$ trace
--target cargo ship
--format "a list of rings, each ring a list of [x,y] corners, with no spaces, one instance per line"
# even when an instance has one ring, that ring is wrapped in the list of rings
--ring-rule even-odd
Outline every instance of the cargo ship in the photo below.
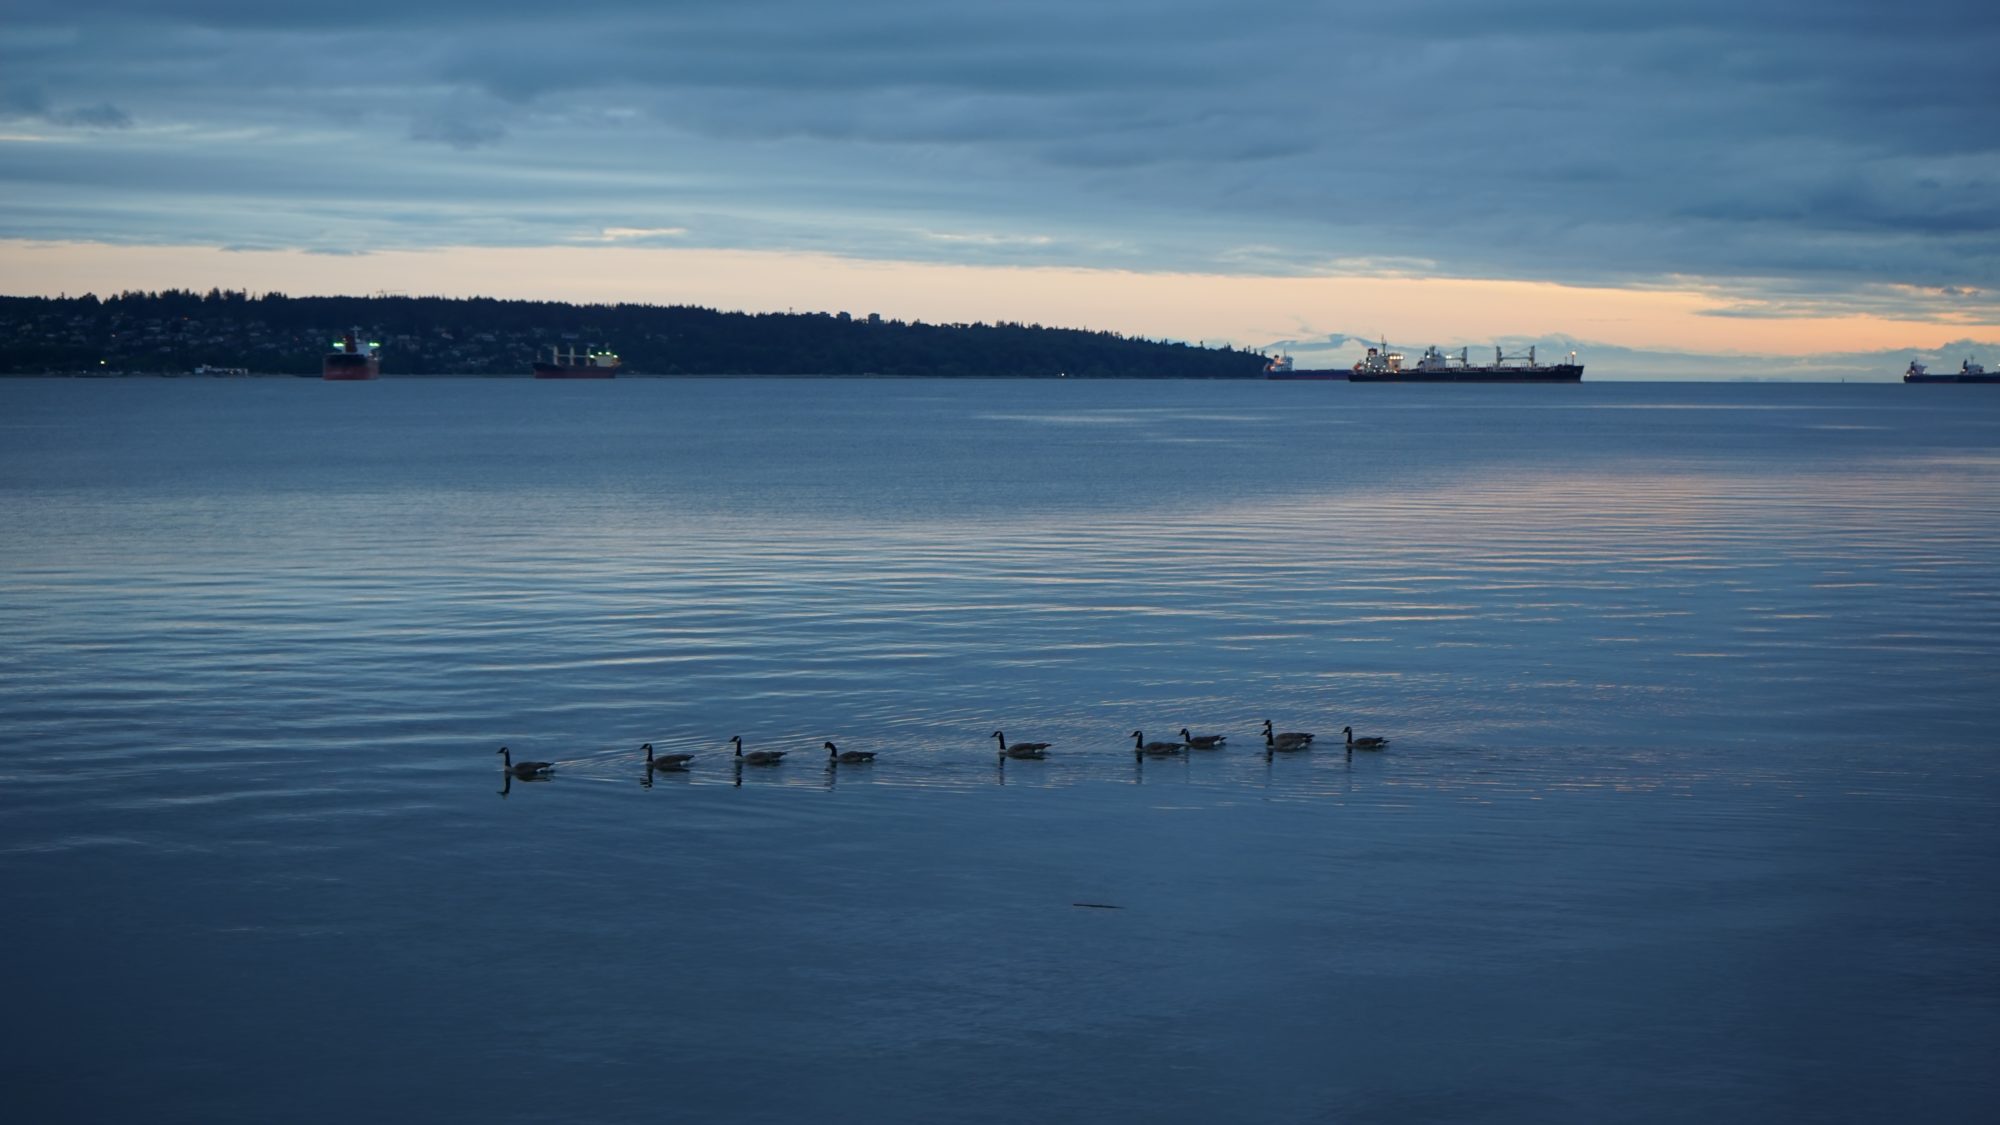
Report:
[[[1350,382],[1464,383],[1571,383],[1580,381],[1583,368],[1572,351],[1563,363],[1541,364],[1532,345],[1525,353],[1507,354],[1497,346],[1492,364],[1471,364],[1466,348],[1454,356],[1429,346],[1414,366],[1405,367],[1402,353],[1390,351],[1384,342],[1380,347],[1369,347],[1365,356],[1346,374]]]
[[[589,350],[580,358],[573,347],[565,354],[552,346],[550,361],[545,362],[537,360],[533,365],[534,377],[540,379],[612,379],[622,365],[618,355],[609,351]]]
[[[1282,354],[1269,360],[1265,368],[1265,378],[1276,380],[1346,380],[1350,376],[1347,369],[1295,369],[1291,356]]]
[[[1903,376],[1904,383],[1968,383],[1985,384],[2000,383],[2000,372],[1987,372],[1982,365],[1974,362],[1969,357],[1962,362],[1960,371],[1956,373],[1928,374],[1926,366],[1913,360]]]
[[[332,351],[326,354],[323,361],[323,378],[327,380],[375,380],[380,374],[379,345],[373,342],[363,345],[359,340],[359,328],[354,328],[345,333],[341,339],[334,342]]]

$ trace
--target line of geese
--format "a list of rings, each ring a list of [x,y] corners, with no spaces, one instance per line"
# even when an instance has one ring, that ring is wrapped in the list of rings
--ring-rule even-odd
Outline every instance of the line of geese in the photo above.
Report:
[[[1228,740],[1226,734],[1195,735],[1184,726],[1179,742],[1146,741],[1142,729],[1132,731],[1135,758],[1175,756],[1194,750],[1220,750]],[[1267,755],[1309,750],[1316,736],[1310,732],[1275,732],[1271,720],[1265,719],[1261,729]],[[513,778],[534,780],[550,778],[557,765],[553,762],[512,759],[510,749],[504,746],[495,752],[503,758],[503,771]],[[1008,742],[1000,729],[990,735],[997,742],[999,759],[1045,760],[1051,742]],[[686,772],[697,755],[690,752],[656,753],[652,743],[642,745],[647,771]],[[727,740],[734,746],[733,757],[739,765],[770,766],[780,764],[790,751],[753,750],[745,752],[740,734]],[[872,763],[877,755],[875,751],[840,750],[834,742],[824,741],[830,766]],[[1347,751],[1384,749],[1390,739],[1376,736],[1356,737],[1350,727],[1343,727]]]

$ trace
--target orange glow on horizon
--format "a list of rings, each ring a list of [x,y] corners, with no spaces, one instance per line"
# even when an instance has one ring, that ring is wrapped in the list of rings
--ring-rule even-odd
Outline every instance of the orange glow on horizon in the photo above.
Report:
[[[1691,289],[1592,288],[1523,281],[1393,277],[1287,277],[1136,273],[1093,269],[873,261],[793,252],[591,246],[386,251],[349,257],[299,252],[0,240],[0,292],[15,295],[219,288],[304,295],[380,293],[610,303],[684,304],[743,311],[844,311],[935,323],[1016,321],[1257,348],[1339,332],[1386,335],[1391,341],[1453,343],[1560,334],[1604,344],[1675,352],[1785,356],[1934,347],[1970,336],[2000,336],[2000,324],[1898,320],[1866,315],[1771,319],[1703,315],[1727,307],[1721,298]]]

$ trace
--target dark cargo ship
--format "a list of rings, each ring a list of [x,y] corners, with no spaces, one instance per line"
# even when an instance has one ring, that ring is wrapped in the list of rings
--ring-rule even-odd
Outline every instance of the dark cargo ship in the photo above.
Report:
[[[378,378],[380,372],[379,345],[372,342],[363,345],[359,340],[359,328],[350,330],[334,343],[332,351],[326,354],[323,360],[323,379],[337,381],[370,380]]]
[[[1347,376],[1350,382],[1463,383],[1572,383],[1580,381],[1583,368],[1572,351],[1565,362],[1550,364],[1539,363],[1533,346],[1525,353],[1506,354],[1497,346],[1493,363],[1474,365],[1469,362],[1468,348],[1453,356],[1429,346],[1414,367],[1404,367],[1401,353],[1389,351],[1385,345],[1369,348],[1363,359],[1356,363]]]
[[[1975,363],[1969,357],[1962,362],[1959,373],[1929,374],[1925,365],[1912,360],[1902,380],[1906,383],[1963,383],[1986,384],[2000,383],[2000,372],[1987,372],[1982,365]]]
[[[534,377],[540,379],[612,379],[622,365],[618,355],[609,351],[590,350],[580,358],[572,347],[566,355],[552,346],[550,362],[535,361],[533,365]]]

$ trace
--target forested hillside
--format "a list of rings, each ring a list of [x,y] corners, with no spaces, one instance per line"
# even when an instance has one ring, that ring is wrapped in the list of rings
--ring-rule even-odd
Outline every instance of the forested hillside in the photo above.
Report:
[[[69,298],[0,297],[0,370],[11,374],[185,372],[201,365],[248,369],[254,373],[316,374],[332,340],[351,326],[381,345],[383,374],[521,375],[549,348],[607,347],[621,355],[630,374],[721,374],[1104,377],[1246,377],[1260,374],[1264,359],[1254,353],[1127,337],[1114,333],[1008,323],[931,324],[844,313],[749,314],[687,306],[599,305],[428,297],[300,297],[174,291]]]

